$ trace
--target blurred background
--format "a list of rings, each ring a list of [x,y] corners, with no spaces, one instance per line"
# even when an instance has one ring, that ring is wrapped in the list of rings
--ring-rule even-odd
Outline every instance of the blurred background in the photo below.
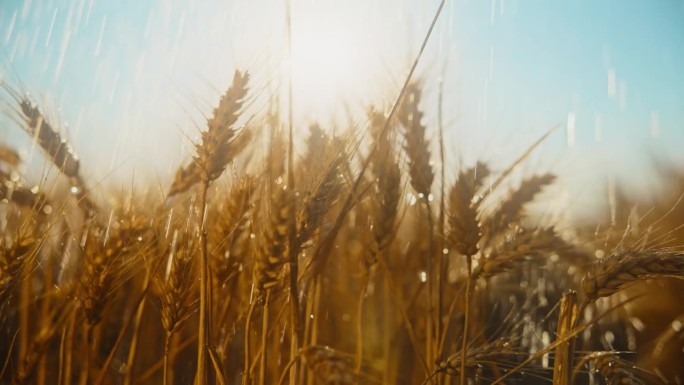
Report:
[[[256,115],[287,106],[287,73],[291,68],[294,91],[293,109],[297,128],[304,133],[312,120],[331,130],[353,125],[363,130],[368,105],[389,109],[439,3],[435,0],[292,0],[292,59],[287,56],[285,1],[207,0],[190,3],[184,1],[4,0],[0,5],[0,71],[5,81],[30,94],[72,143],[83,160],[85,173],[107,184],[129,183],[134,176],[165,182],[188,155],[206,116],[230,81],[234,68],[250,70],[255,95],[249,110]],[[447,134],[447,175],[455,175],[460,166],[482,158],[502,168],[551,127],[559,127],[521,171],[527,174],[547,169],[561,174],[564,188],[557,195],[559,208],[572,207],[573,220],[608,214],[605,193],[617,182],[627,183],[636,194],[646,195],[662,187],[662,180],[653,173],[653,157],[681,166],[684,158],[680,149],[684,142],[684,1],[497,0],[485,1],[448,0],[416,74],[425,84],[426,123],[435,137],[440,120]],[[0,139],[31,153],[30,139],[4,113],[0,127]]]

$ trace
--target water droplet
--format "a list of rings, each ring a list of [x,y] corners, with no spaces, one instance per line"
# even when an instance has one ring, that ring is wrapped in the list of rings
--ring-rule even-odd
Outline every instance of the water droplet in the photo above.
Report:
[[[427,273],[424,271],[420,271],[419,274],[419,278],[420,282],[424,282],[423,283],[427,282]]]
[[[43,213],[48,215],[52,213],[52,207],[49,205],[45,205],[43,208]]]
[[[249,239],[255,239],[256,237],[256,236],[254,233],[250,233],[249,237],[251,238]]]
[[[73,194],[75,194],[79,193],[79,189],[78,186],[73,186],[70,188],[70,192]]]
[[[604,333],[604,337],[608,343],[608,344],[612,345],[615,340],[615,335],[610,331],[608,331]]]
[[[671,325],[672,329],[677,332],[681,332],[683,327],[682,322],[678,320],[674,320]]]
[[[445,255],[449,254],[449,249],[445,248],[442,250],[443,255],[444,254]]]

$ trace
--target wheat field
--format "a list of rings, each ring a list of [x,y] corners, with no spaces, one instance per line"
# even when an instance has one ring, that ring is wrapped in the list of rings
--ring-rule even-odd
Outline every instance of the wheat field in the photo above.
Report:
[[[301,148],[295,150],[291,119],[276,112],[251,116],[244,112],[255,91],[248,70],[237,70],[202,128],[191,159],[177,159],[176,177],[157,194],[95,192],[101,185],[83,175],[79,156],[35,100],[6,80],[2,80],[3,110],[43,154],[47,167],[59,173],[52,183],[33,186],[18,149],[0,143],[0,384],[226,384],[230,385],[473,384],[678,384],[683,381],[684,309],[678,296],[684,271],[681,195],[684,172],[663,164],[658,168],[676,193],[662,194],[656,202],[636,202],[621,188],[616,197],[614,223],[566,227],[530,208],[550,200],[546,190],[558,181],[553,172],[531,173],[518,181],[511,176],[555,129],[519,151],[519,157],[501,170],[481,161],[463,167],[454,175],[445,175],[443,128],[425,125],[424,113],[432,108],[422,83],[409,75],[389,112],[369,106],[361,129],[331,131],[312,123]],[[266,149],[254,138],[266,138]],[[640,216],[636,207],[649,211]]]

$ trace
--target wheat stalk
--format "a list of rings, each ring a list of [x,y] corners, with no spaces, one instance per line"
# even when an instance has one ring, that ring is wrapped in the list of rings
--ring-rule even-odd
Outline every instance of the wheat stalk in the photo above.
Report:
[[[169,196],[184,192],[197,183],[201,183],[198,202],[199,208],[198,212],[200,265],[200,313],[196,379],[197,385],[204,385],[207,381],[207,353],[211,322],[209,313],[212,308],[209,290],[209,282],[210,277],[208,265],[207,238],[205,227],[206,220],[205,214],[209,185],[222,174],[228,164],[246,145],[248,141],[235,139],[236,131],[234,126],[240,114],[247,92],[248,74],[235,71],[232,84],[221,98],[218,107],[214,109],[212,117],[207,120],[207,130],[202,132],[202,141],[195,146],[197,154],[189,165],[178,169],[175,179],[170,188]]]
[[[553,385],[567,385],[575,382],[569,382],[571,378],[573,364],[572,361],[574,354],[574,341],[571,339],[556,348],[556,353],[554,359]],[[578,310],[577,295],[575,291],[567,291],[561,298],[556,337],[563,339],[572,329],[578,316]]]
[[[478,218],[478,211],[480,200],[476,200],[476,194],[482,186],[484,180],[489,174],[489,170],[484,164],[478,163],[474,167],[460,172],[458,178],[449,195],[449,222],[451,229],[447,236],[450,244],[455,248],[457,252],[466,257],[467,267],[467,274],[465,298],[464,319],[462,338],[461,359],[461,373],[465,373],[469,326],[470,301],[472,281],[472,258],[479,250],[478,243],[481,236],[481,230]],[[461,375],[460,385],[465,385],[465,376]]]

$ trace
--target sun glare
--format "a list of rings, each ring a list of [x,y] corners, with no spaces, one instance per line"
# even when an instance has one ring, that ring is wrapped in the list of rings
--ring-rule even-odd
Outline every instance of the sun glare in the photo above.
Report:
[[[292,54],[291,58],[293,89],[295,100],[307,100],[307,109],[313,118],[324,118],[336,115],[345,101],[354,100],[365,97],[369,91],[368,87],[371,69],[370,65],[363,59],[368,57],[369,49],[369,44],[361,39],[358,31],[340,26],[311,22],[292,30]]]

